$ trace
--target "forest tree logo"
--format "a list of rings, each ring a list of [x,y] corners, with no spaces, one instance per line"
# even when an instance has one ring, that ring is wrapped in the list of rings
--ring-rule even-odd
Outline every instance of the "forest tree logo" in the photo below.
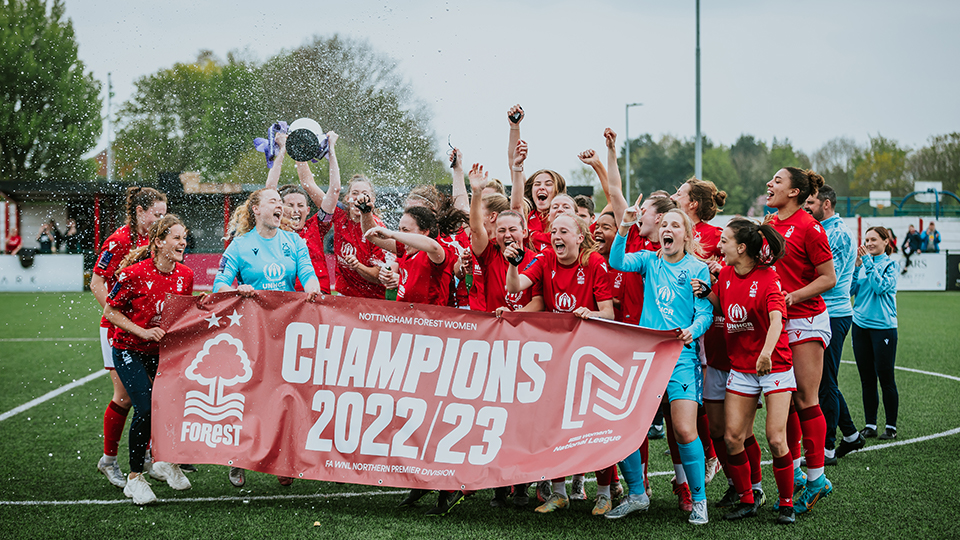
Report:
[[[184,416],[195,415],[211,421],[217,421],[234,416],[242,422],[245,398],[241,393],[224,394],[225,387],[248,382],[252,375],[250,360],[245,352],[241,341],[226,333],[221,333],[205,342],[203,347],[184,372],[185,377],[209,388],[207,392],[192,390],[186,393]]]

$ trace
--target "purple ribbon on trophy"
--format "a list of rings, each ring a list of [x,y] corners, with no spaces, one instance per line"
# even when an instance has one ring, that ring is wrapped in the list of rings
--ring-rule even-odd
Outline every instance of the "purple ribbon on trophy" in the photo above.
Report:
[[[279,152],[279,146],[276,142],[275,138],[278,133],[288,133],[289,129],[287,123],[282,121],[278,121],[268,128],[268,136],[266,139],[262,138],[255,138],[254,143],[255,149],[265,154],[268,169],[272,167],[275,159]]]

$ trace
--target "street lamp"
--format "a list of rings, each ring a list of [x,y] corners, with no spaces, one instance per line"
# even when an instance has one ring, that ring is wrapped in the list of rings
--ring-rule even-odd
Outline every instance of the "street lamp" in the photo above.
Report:
[[[625,107],[625,176],[626,184],[624,192],[627,203],[629,206],[632,200],[630,190],[630,156],[629,133],[629,111],[630,107],[635,107],[642,106],[642,103],[628,103]]]

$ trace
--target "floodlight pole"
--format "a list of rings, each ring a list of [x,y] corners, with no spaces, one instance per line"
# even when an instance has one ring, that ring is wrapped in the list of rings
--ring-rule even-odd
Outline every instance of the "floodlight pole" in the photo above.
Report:
[[[625,107],[625,174],[625,183],[624,194],[628,205],[631,204],[630,183],[630,165],[629,120],[629,111],[630,107],[640,106],[644,105],[641,103],[628,103]]]
[[[696,97],[696,129],[695,152],[695,176],[702,180],[702,147],[701,124],[701,102],[700,91],[701,87],[700,76],[700,24],[699,26],[700,1],[696,0]]]

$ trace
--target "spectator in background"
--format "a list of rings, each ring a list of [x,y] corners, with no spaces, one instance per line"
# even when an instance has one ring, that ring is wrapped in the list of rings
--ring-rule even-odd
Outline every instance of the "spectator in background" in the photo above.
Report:
[[[897,245],[898,240],[892,228],[887,228],[888,234],[888,243],[891,248],[891,253],[896,254],[898,251],[898,243]]]
[[[923,242],[920,234],[912,224],[909,225],[907,234],[901,247],[904,258],[903,270],[900,273],[905,274],[911,263],[910,258],[913,254],[921,251]]]
[[[195,247],[195,239],[192,233],[192,230],[187,230],[186,243],[186,247],[184,251],[184,255],[190,254],[194,251]]]
[[[9,231],[5,245],[5,252],[10,255],[16,255],[22,247],[22,239],[15,224]]]
[[[928,252],[939,253],[939,244],[941,240],[940,233],[936,230],[934,222],[930,222],[928,227],[921,236],[922,252]]]
[[[886,426],[879,438],[885,440],[896,439],[899,398],[895,378],[895,362],[898,337],[898,326],[896,300],[897,284],[896,263],[889,258],[890,251],[885,227],[872,227],[864,234],[864,244],[858,248],[855,271],[850,293],[855,297],[852,337],[854,355],[860,375],[865,417],[865,427],[860,434],[866,438],[878,437],[878,413],[880,398],[877,388],[878,380],[881,387]]]
[[[71,254],[80,254],[80,240],[81,240],[75,220],[71,218],[67,223],[67,230],[63,237],[66,247],[66,253]]]
[[[36,238],[39,244],[37,254],[51,254],[59,251],[62,235],[58,229],[54,220],[51,219],[47,222],[42,224]]]
[[[576,215],[585,221],[588,226],[592,226],[595,221],[595,203],[592,198],[585,195],[577,195],[574,199],[576,206]]]

